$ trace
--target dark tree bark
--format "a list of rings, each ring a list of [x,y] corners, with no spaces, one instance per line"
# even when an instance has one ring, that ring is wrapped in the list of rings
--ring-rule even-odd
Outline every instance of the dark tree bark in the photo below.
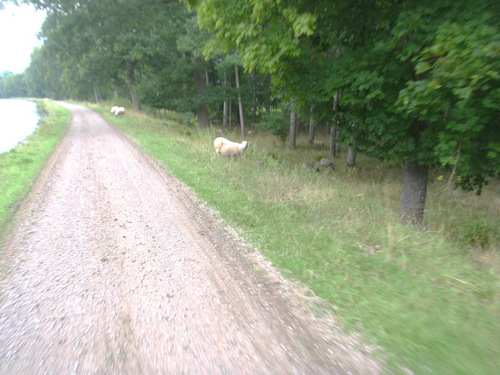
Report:
[[[293,102],[292,104],[292,108],[290,116],[290,127],[289,142],[289,146],[292,150],[296,148],[296,139],[297,131],[296,133],[297,123],[297,116],[294,108],[295,104]]]
[[[400,219],[405,223],[416,225],[419,226],[422,222],[424,212],[428,179],[428,166],[423,166],[419,165],[417,160],[405,162],[403,165],[403,187],[400,205],[399,214]]]
[[[240,80],[238,67],[239,66],[235,65],[236,87],[237,85],[238,95],[238,100],[239,110],[240,120],[241,130],[242,140],[246,139],[245,138],[245,131],[244,116],[242,102],[240,88]]]
[[[208,128],[209,124],[209,119],[208,110],[207,106],[202,104],[197,107],[196,113],[198,120],[198,127],[200,130],[204,130]],[[193,75],[194,79],[195,89],[198,94],[202,93],[206,88],[206,81],[205,72],[194,71]]]

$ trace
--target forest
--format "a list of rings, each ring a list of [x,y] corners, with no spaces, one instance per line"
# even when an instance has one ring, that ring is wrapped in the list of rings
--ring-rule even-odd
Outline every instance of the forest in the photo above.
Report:
[[[208,0],[199,1],[135,0],[26,0],[49,13],[40,33],[44,45],[33,51],[31,64],[24,73],[17,75],[4,72],[0,78],[0,97],[28,96],[98,101],[127,96],[136,111],[146,108],[196,114],[198,128],[240,126],[242,138],[246,135],[245,125],[264,129],[288,139],[290,149],[295,149],[297,128],[309,128],[310,140],[314,140],[314,128],[322,126],[329,129],[332,157],[339,142],[349,148],[352,163],[357,152],[380,159],[400,162],[403,166],[403,190],[399,214],[403,221],[419,225],[422,221],[429,167],[450,173],[452,181],[464,190],[478,192],[500,169],[500,3],[494,0],[469,1],[351,0],[324,1]]]

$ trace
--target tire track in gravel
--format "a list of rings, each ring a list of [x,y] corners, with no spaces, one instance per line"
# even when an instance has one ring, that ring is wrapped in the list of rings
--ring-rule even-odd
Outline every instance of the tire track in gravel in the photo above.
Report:
[[[197,204],[188,190],[114,127],[109,126],[98,114],[79,106],[64,104],[73,114],[70,129],[18,214],[14,233],[0,253],[11,269],[0,285],[0,374],[207,374],[310,374],[379,373],[382,367],[355,338],[342,334],[330,315],[318,319],[306,307],[310,301],[297,295],[295,288],[228,229],[223,227],[203,204]],[[254,272],[257,267],[265,272]]]

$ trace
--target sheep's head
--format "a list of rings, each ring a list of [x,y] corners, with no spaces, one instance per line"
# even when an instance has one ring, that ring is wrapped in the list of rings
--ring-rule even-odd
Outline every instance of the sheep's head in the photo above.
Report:
[[[244,150],[246,150],[248,146],[248,142],[247,141],[243,141],[242,144]]]

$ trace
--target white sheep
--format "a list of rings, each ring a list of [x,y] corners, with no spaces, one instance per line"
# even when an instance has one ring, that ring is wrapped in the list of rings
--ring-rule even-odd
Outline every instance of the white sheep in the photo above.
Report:
[[[111,109],[110,113],[112,114],[116,113],[114,112],[120,107],[115,106],[114,105]]]
[[[219,158],[221,154],[223,156],[227,156],[236,157],[241,156],[248,146],[248,142],[244,141],[241,143],[236,143],[222,137],[219,137],[214,140],[214,147],[216,151],[216,154]]]
[[[125,114],[125,108],[123,107],[116,107],[114,113],[116,118],[117,117],[121,115]]]

